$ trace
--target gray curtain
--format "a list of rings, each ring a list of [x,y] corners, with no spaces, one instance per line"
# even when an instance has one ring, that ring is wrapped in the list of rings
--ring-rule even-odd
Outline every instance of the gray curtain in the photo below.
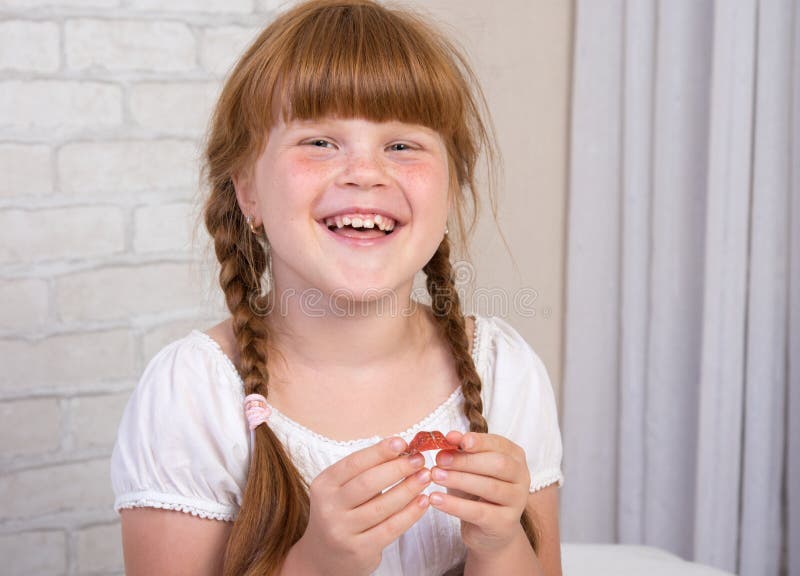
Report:
[[[562,425],[566,482],[561,494],[564,541],[613,542],[658,546],[690,559],[744,575],[800,574],[800,0],[576,0],[571,146],[565,354]]]

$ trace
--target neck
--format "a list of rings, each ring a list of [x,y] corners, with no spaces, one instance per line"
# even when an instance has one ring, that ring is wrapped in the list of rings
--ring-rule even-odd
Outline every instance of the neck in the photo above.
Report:
[[[274,294],[275,302],[267,319],[273,344],[290,366],[298,365],[319,372],[332,374],[359,371],[364,374],[403,364],[409,356],[420,352],[426,347],[431,336],[432,321],[424,306],[411,299],[411,283],[406,287],[392,291],[392,296],[369,301],[337,300],[324,296],[312,305],[296,297],[286,297],[286,292],[276,286]]]

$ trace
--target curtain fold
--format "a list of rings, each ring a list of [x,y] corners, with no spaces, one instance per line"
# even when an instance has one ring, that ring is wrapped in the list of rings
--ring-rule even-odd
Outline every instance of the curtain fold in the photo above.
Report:
[[[744,437],[742,480],[741,540],[748,543],[741,547],[739,564],[742,574],[777,574],[780,568],[782,520],[781,507],[785,441],[784,411],[787,380],[787,369],[789,232],[792,136],[791,127],[792,106],[792,0],[763,1],[759,7],[757,78],[756,84],[751,223],[745,392]]]
[[[570,541],[604,541],[615,533],[617,482],[618,360],[619,272],[620,139],[622,28],[623,0],[581,1],[576,6],[572,120],[569,225],[569,256],[567,264],[567,303],[564,360],[564,383],[581,382],[581,387],[571,386],[564,390],[562,440],[571,453],[562,460],[566,476],[572,469],[573,487],[563,490],[562,523],[569,527]],[[580,427],[568,425],[572,421],[582,423]]]
[[[697,494],[697,506],[694,517],[694,542],[697,560],[729,570],[735,570],[740,522],[739,504],[741,491],[745,356],[746,348],[748,245],[752,170],[757,16],[757,0],[737,0],[717,2],[714,26],[712,105],[710,119],[710,144],[706,234],[706,290],[704,296],[702,373],[700,383]]]
[[[800,20],[797,0],[576,0],[563,402],[564,469],[570,479],[562,490],[562,528],[564,541],[617,542],[657,546],[694,560],[745,575],[800,575]]]
[[[796,1],[793,7],[792,70],[792,91],[791,114],[788,122],[791,132],[790,170],[791,174],[789,209],[790,229],[789,267],[788,358],[787,375],[788,385],[785,415],[787,434],[787,472],[785,476],[782,495],[785,508],[784,521],[787,532],[782,552],[788,568],[787,573],[791,576],[800,576],[800,488],[800,403],[800,7]]]

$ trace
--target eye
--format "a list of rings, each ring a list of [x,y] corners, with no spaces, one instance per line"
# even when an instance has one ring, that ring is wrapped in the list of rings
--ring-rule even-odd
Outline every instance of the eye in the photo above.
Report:
[[[391,144],[390,149],[394,151],[399,151],[410,150],[413,148],[412,147],[405,143],[400,142],[400,143]]]
[[[312,138],[308,140],[303,140],[300,144],[304,146],[310,146],[314,148],[334,148],[335,144],[326,138]]]

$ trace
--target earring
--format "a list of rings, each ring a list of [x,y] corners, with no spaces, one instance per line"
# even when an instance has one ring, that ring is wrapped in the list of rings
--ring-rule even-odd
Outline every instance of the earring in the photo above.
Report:
[[[253,218],[251,215],[247,215],[246,218],[246,222],[248,225],[250,229],[253,234],[257,234],[256,230],[253,224]]]
[[[254,285],[252,290],[248,293],[248,302],[251,310],[257,315],[262,317],[269,314],[274,304],[274,300],[268,297],[274,288],[274,282],[272,268],[272,263],[271,246],[265,234],[261,235],[254,232],[256,237],[253,242],[258,245],[252,247],[254,252],[263,251],[265,257],[264,270],[260,276],[255,275],[255,270],[251,269],[253,273],[252,280]],[[251,219],[247,217],[249,225]]]
[[[265,250],[267,259],[265,273],[264,277],[265,283],[265,293],[272,291],[273,287],[272,263],[271,252],[271,247],[268,243]]]
[[[447,235],[448,233],[448,229],[446,226],[444,234]]]

